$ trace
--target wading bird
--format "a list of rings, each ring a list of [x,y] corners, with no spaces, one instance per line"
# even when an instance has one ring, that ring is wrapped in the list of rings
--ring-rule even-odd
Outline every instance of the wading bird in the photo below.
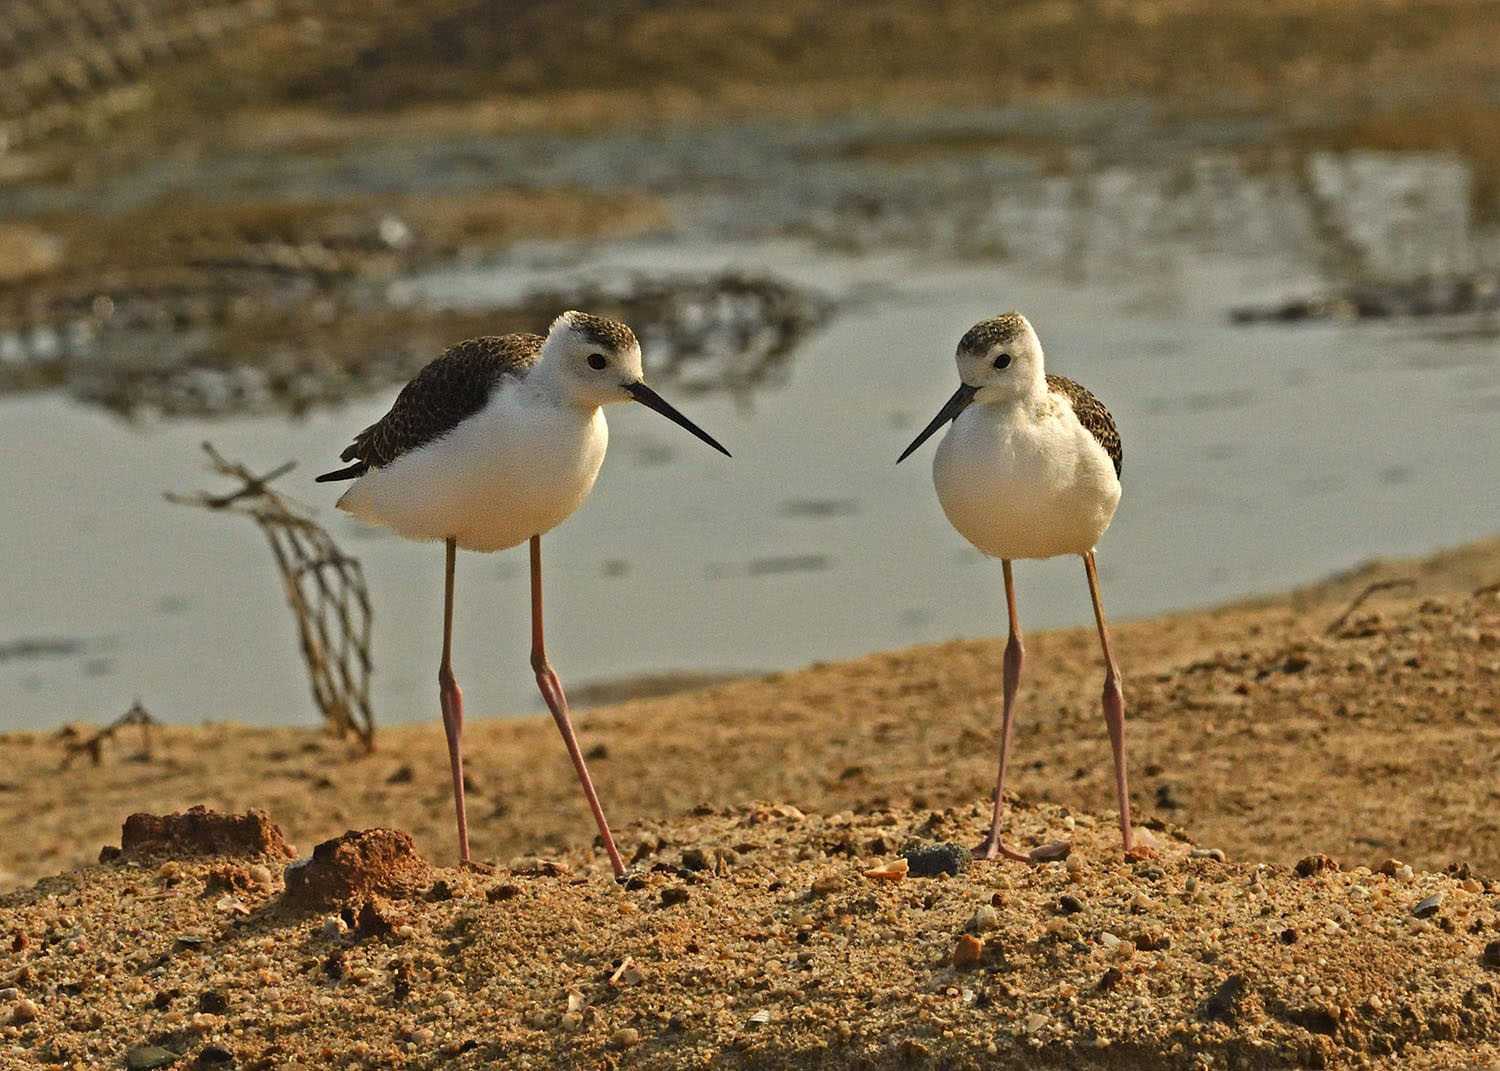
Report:
[[[898,464],[941,428],[952,422],[935,453],[933,477],[940,504],[953,527],[982,553],[1002,560],[1010,632],[1004,655],[1002,717],[999,765],[990,832],[979,850],[983,857],[1033,860],[1002,844],[1001,819],[1008,752],[1024,653],[1013,588],[1012,561],[1078,554],[1083,559],[1106,670],[1101,707],[1113,750],[1120,827],[1126,852],[1132,847],[1124,736],[1124,700],[1100,597],[1094,548],[1112,520],[1120,498],[1121,442],[1112,416],[1099,400],[1075,381],[1044,373],[1042,345],[1026,317],[1013,312],[979,322],[961,338],[955,355],[962,385],[898,459]]]
[[[728,451],[644,383],[639,342],[623,323],[571,310],[555,319],[546,337],[528,334],[476,338],[457,344],[427,365],[403,388],[389,413],[359,433],[340,456],[349,466],[317,477],[318,481],[354,480],[336,504],[366,523],[385,526],[407,539],[446,542],[446,573],[439,694],[450,760],[461,859],[469,859],[461,748],[462,696],[450,663],[456,550],[492,552],[530,542],[532,666],[542,695],[562,735],[617,877],[625,872],[574,733],[562,685],[547,658],[544,645],[540,554],[541,536],[572,514],[590,492],[606,452],[608,434],[603,405],[634,400],[660,413],[728,457]]]

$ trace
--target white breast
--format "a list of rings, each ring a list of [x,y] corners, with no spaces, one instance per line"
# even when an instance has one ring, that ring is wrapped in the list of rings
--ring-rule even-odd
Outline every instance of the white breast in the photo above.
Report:
[[[580,505],[593,486],[607,448],[608,432],[602,409],[586,411],[523,394],[523,380],[503,383],[484,410],[463,422],[445,437],[401,456],[389,465],[363,475],[340,499],[338,505],[368,523],[387,526],[406,538],[421,540],[455,539],[463,549],[488,552],[515,546],[560,524]]]
[[[1005,559],[1043,558],[1091,551],[1110,523],[1120,498],[1120,484],[1107,453],[1080,423],[1066,402],[1047,394],[1041,402],[971,405],[955,420],[936,451],[933,473],[939,500],[949,521],[969,542],[988,555]]]

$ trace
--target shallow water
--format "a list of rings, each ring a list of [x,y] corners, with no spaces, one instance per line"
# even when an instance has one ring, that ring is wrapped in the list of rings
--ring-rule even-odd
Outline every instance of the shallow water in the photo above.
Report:
[[[1124,499],[1099,552],[1106,607],[1116,619],[1188,608],[1284,588],[1377,555],[1416,554],[1500,530],[1493,471],[1500,442],[1500,345],[1488,320],[1230,325],[1229,308],[1330,285],[1349,256],[1365,271],[1463,270],[1500,263],[1495,230],[1472,220],[1463,162],[1437,155],[1340,154],[1287,169],[1255,168],[1212,146],[1165,161],[1103,159],[1060,175],[1003,151],[932,165],[861,166],[835,158],[799,169],[770,154],[791,209],[770,213],[768,195],[732,196],[678,179],[676,232],[645,241],[519,248],[490,266],[450,268],[400,282],[392,301],[474,307],[578,276],[736,269],[771,272],[832,297],[840,312],[793,354],[790,374],[748,396],[707,395],[675,400],[736,454],[730,462],[640,407],[610,409],[612,447],[592,499],[544,542],[550,651],[564,681],[579,684],[650,672],[764,670],[1003,629],[1000,569],[967,547],[943,520],[930,485],[931,444],[898,469],[893,460],[954,387],[953,343],[972,321],[1012,307],[1032,315],[1054,371],[1083,381],[1113,410],[1124,438]],[[319,507],[336,537],[363,560],[375,603],[375,710],[378,723],[433,718],[443,554],[359,528],[330,509],[337,490],[313,484],[355,430],[381,415],[393,389],[294,421],[270,417],[128,426],[55,393],[0,401],[0,562],[0,730],[111,718],[138,697],[160,719],[309,723],[315,716],[268,550],[246,521],[169,505],[159,492],[213,487],[196,445],[204,438],[261,471],[297,459],[280,490]],[[539,709],[528,668],[525,551],[460,559],[456,661],[471,715]],[[1069,560],[1017,566],[1022,624],[1034,629],[1089,621],[1082,566]],[[721,182],[729,147],[704,152],[697,180]],[[850,203],[857,172],[869,198]],[[564,178],[582,165],[550,160]]]

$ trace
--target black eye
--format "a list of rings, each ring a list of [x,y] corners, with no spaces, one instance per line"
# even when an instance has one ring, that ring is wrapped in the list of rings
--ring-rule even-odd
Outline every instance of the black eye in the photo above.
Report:
[[[1006,353],[1001,353],[993,360],[993,367],[996,369],[1004,369],[1011,363],[1011,356]]]
[[[608,362],[606,357],[602,354],[598,353],[594,353],[587,358],[587,362],[592,369],[597,370],[602,370],[606,368]]]

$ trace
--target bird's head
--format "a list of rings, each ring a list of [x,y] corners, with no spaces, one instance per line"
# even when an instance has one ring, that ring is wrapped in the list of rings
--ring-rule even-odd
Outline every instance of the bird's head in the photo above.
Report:
[[[1030,394],[1043,379],[1043,357],[1041,345],[1030,322],[1018,312],[1011,312],[981,321],[968,330],[958,344],[955,358],[962,383],[975,389],[973,400],[983,403],[1004,401]]]
[[[899,464],[937,431],[953,420],[972,403],[991,404],[1021,399],[1038,391],[1044,382],[1043,355],[1040,343],[1029,321],[1017,311],[982,320],[966,332],[958,344],[955,358],[962,383],[936,416],[898,458]]]
[[[644,382],[640,344],[631,328],[621,322],[574,310],[562,313],[552,324],[543,346],[541,361],[557,369],[568,401],[588,411],[615,402],[636,401],[665,416],[728,457],[728,451],[669,404]]]

